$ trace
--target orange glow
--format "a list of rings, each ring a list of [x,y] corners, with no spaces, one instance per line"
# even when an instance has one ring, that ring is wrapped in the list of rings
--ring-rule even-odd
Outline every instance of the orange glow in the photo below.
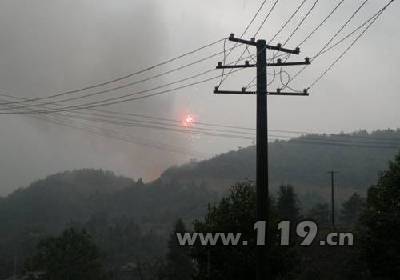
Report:
[[[188,114],[183,118],[182,125],[185,127],[193,127],[194,125],[195,119],[193,115],[189,114]]]

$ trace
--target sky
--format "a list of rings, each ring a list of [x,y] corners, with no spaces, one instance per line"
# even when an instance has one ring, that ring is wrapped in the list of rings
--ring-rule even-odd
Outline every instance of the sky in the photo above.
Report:
[[[0,4],[0,93],[22,98],[45,97],[52,94],[80,88],[126,75],[226,37],[231,33],[240,36],[260,5],[262,1],[194,0],[116,0],[112,1],[100,0],[2,0]],[[57,172],[83,168],[101,168],[136,179],[153,180],[166,168],[196,159],[204,159],[254,143],[253,139],[241,139],[184,133],[146,128],[114,126],[98,123],[96,129],[101,135],[76,128],[81,126],[82,120],[71,120],[74,128],[46,121],[36,115],[0,115],[0,195],[5,195],[36,180]],[[400,11],[398,3],[394,2],[336,66],[318,83],[311,89],[309,97],[268,97],[269,125],[272,129],[327,133],[348,132],[363,129],[370,131],[377,129],[399,128],[400,113],[398,89],[400,85],[398,75],[400,66],[398,18]],[[180,120],[188,115],[200,122],[255,128],[255,96],[213,95],[213,88],[220,81],[213,81],[151,97],[101,108],[107,110]],[[290,61],[301,61],[306,57],[312,57],[348,18],[363,1],[345,0],[335,14],[302,46],[300,56],[290,56]],[[222,54],[198,64],[156,79],[94,98],[106,98],[144,90],[191,76],[215,67],[218,61],[225,60]],[[291,85],[300,90],[309,86],[350,43],[351,39],[314,61]],[[280,0],[256,38],[270,40],[302,1]],[[320,0],[299,29],[287,44],[287,48],[293,48],[331,11],[338,1]],[[117,85],[155,75],[186,64],[231,47],[234,43],[222,41],[197,53],[123,81]],[[384,0],[369,0],[338,38],[350,32],[384,5]],[[251,68],[230,75],[222,85],[222,89],[239,90],[255,77],[255,69]],[[307,0],[296,15],[271,44],[284,41],[313,5],[314,0]],[[246,34],[245,39],[251,38],[275,1],[268,1]],[[244,50],[241,46],[225,58],[227,63],[233,63]],[[273,81],[273,69],[268,69],[271,91],[280,86],[278,77]],[[121,135],[129,135],[130,143],[120,140]],[[205,77],[220,75],[221,71],[216,71]],[[295,74],[297,69],[290,68],[290,73]],[[80,104],[78,99],[71,104]],[[276,54],[269,52],[268,58]]]

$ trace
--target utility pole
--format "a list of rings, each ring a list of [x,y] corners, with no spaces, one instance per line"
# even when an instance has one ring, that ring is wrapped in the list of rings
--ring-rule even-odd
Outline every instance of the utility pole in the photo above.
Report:
[[[257,92],[247,91],[244,86],[241,91],[221,90],[216,86],[213,93],[218,94],[257,94],[257,126],[256,149],[257,153],[256,158],[256,182],[257,206],[256,213],[257,221],[263,221],[266,225],[266,238],[267,242],[262,246],[257,246],[256,259],[256,280],[266,280],[268,275],[267,268],[267,256],[270,237],[269,230],[269,181],[268,158],[268,132],[267,95],[274,95],[287,96],[291,95],[298,96],[308,96],[307,90],[300,92],[282,92],[280,88],[275,92],[269,92],[267,89],[267,66],[275,67],[279,67],[299,65],[307,65],[311,63],[307,57],[304,62],[283,62],[279,58],[277,63],[267,63],[267,49],[279,51],[291,54],[300,54],[299,48],[292,50],[283,48],[281,44],[274,46],[267,45],[266,40],[256,40],[253,38],[249,41],[239,38],[235,38],[234,34],[230,34],[229,40],[233,42],[249,45],[257,48],[257,60],[256,64],[251,64],[247,61],[242,65],[224,65],[219,61],[217,69],[239,68],[256,67],[257,71]]]
[[[256,190],[257,194],[256,199],[256,216],[258,221],[266,221],[266,225],[267,243],[264,248],[260,247],[258,248],[256,253],[257,259],[256,270],[257,279],[266,279],[267,273],[266,269],[267,251],[269,236],[268,232],[269,224],[269,194],[268,149],[268,134],[267,111],[267,96],[266,57],[266,40],[257,40],[257,97],[256,144]]]
[[[211,269],[211,262],[210,258],[211,256],[210,252],[210,248],[208,248],[207,255],[207,279],[210,280],[211,278],[210,267]]]
[[[335,228],[335,174],[339,173],[338,172],[333,170],[328,172],[331,176],[331,219],[332,227]]]
[[[16,280],[17,278],[17,256],[15,253],[14,258],[14,263],[13,263],[14,265],[13,270],[14,268],[13,276],[13,280]]]

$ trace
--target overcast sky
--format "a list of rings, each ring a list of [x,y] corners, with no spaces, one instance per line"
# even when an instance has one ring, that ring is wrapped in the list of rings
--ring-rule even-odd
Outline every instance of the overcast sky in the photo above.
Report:
[[[23,97],[40,97],[105,81],[130,73],[227,36],[232,32],[240,36],[262,1],[194,0],[74,0],[2,0],[0,5],[0,93]],[[120,133],[131,135],[137,144],[128,143],[53,124],[26,116],[0,115],[0,196],[32,181],[53,173],[71,169],[88,168],[102,168],[135,178],[143,177],[147,181],[155,178],[169,166],[186,162],[193,158],[202,159],[243,146],[251,145],[252,140],[200,136],[140,128],[114,128]],[[398,3],[394,3],[334,69],[312,89],[310,97],[269,97],[269,124],[272,129],[329,132],[398,128],[400,117],[399,102],[399,48],[400,36],[398,20],[400,13]],[[187,114],[192,114],[196,121],[250,127],[255,125],[255,96],[214,96],[212,91],[218,80],[204,84],[147,99],[133,101],[128,104],[111,106],[104,109],[176,119],[180,119]],[[362,1],[346,0],[334,16],[304,45],[300,56],[292,56],[290,60],[302,60],[307,56],[312,57],[345,21]],[[109,94],[121,95],[178,80],[214,67],[224,57],[218,56],[203,63],[154,81]],[[301,1],[280,0],[258,37],[268,39],[275,34]],[[305,71],[292,85],[297,89],[306,88],[351,42],[351,38],[343,45],[323,56]],[[320,0],[308,18],[286,47],[294,47],[329,13],[338,1]],[[338,38],[349,32],[383,6],[386,0],[370,0]],[[147,77],[223,50],[222,42],[199,53],[152,72],[145,73],[140,77]],[[254,77],[254,68],[235,74],[222,85],[227,89],[240,89]],[[308,0],[293,20],[276,39],[274,43],[285,39],[315,1]],[[251,37],[274,1],[268,1],[248,33]],[[228,56],[228,63],[240,55],[241,49]],[[277,88],[280,83],[273,83],[270,90]]]

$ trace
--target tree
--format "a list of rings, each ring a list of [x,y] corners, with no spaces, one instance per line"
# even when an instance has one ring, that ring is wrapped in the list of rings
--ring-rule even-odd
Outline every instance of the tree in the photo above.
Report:
[[[174,231],[173,231],[168,242],[168,251],[166,259],[166,263],[160,274],[160,279],[173,280],[185,280],[192,279],[195,273],[194,263],[193,259],[190,255],[190,247],[186,246],[181,246],[178,242],[177,233],[183,234],[187,232],[185,225],[181,219],[178,219],[175,225]]]
[[[282,221],[290,221],[292,225],[290,228],[290,244],[294,245],[296,243],[295,224],[297,222],[300,220],[300,211],[299,202],[296,193],[294,192],[294,188],[290,185],[281,185],[278,191],[277,203],[276,207],[279,220]]]
[[[256,235],[253,229],[256,218],[256,194],[253,186],[248,183],[241,183],[233,186],[230,191],[229,195],[223,198],[220,202],[213,206],[209,206],[208,212],[203,221],[197,220],[194,224],[195,233],[241,233],[240,245],[243,239],[249,242],[247,246],[223,246],[220,241],[214,246],[204,246],[197,242],[193,247],[192,251],[198,265],[198,271],[196,279],[211,279],[215,280],[230,279],[255,279],[256,256],[255,258]],[[278,241],[271,237],[272,246],[270,246],[267,263],[265,264],[268,268],[269,274],[269,279],[286,279],[293,269],[295,257],[291,248],[286,248],[276,245]],[[271,236],[276,237],[277,219],[275,214],[270,214]]]
[[[353,226],[357,223],[365,204],[365,200],[358,194],[354,193],[349,199],[342,204],[341,215],[340,217],[342,222],[347,226]]]
[[[56,280],[95,280],[104,279],[104,273],[103,273],[98,250],[91,238],[85,231],[79,231],[72,228],[66,230],[58,237],[53,237],[47,238],[39,242],[37,254],[30,260],[31,267],[28,267],[29,270],[45,271],[47,279]]]
[[[277,210],[280,220],[287,220],[293,222],[297,222],[300,218],[300,211],[299,202],[296,194],[292,185],[281,185],[278,192],[277,206]]]
[[[330,212],[329,205],[326,203],[319,203],[315,205],[308,211],[307,216],[307,218],[313,220],[318,223],[319,226],[325,226],[329,225],[330,221]]]
[[[365,259],[372,276],[378,279],[398,279],[400,272],[400,172],[400,153],[393,161],[389,163],[389,169],[381,175],[376,186],[372,186],[368,192],[366,208],[361,219],[361,248]]]

